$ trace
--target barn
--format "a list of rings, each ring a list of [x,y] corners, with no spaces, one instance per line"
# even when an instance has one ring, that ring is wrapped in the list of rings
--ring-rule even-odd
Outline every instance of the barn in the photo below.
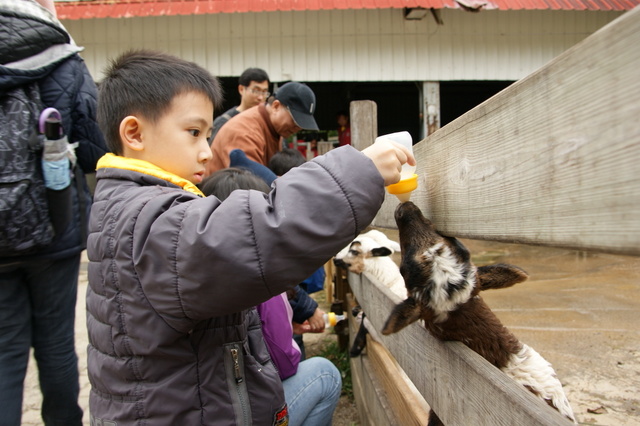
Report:
[[[348,110],[350,101],[367,99],[375,101],[378,108],[378,135],[406,129],[418,141],[506,87],[529,74],[639,3],[635,0],[354,0],[343,2],[323,0],[86,0],[56,2],[59,17],[79,45],[86,47],[82,55],[97,82],[109,59],[131,48],[159,49],[200,64],[222,80],[227,93],[225,109],[238,104],[237,78],[247,67],[260,67],[268,72],[274,85],[291,80],[307,82],[317,94],[318,104],[316,115],[320,128],[327,131],[336,128],[335,114],[341,110]]]

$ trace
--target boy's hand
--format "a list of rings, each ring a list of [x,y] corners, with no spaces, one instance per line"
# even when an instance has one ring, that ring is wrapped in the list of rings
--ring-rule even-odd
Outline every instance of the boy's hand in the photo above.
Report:
[[[362,153],[371,159],[382,176],[383,177],[385,186],[396,183],[400,180],[400,173],[403,164],[408,163],[415,166],[416,162],[414,157],[407,148],[388,139],[380,139],[372,145],[362,150]]]

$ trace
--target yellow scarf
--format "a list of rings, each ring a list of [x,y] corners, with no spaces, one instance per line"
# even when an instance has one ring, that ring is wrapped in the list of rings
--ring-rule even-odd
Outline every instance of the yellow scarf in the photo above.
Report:
[[[108,153],[99,159],[97,165],[97,169],[104,168],[113,168],[133,171],[156,177],[167,181],[181,187],[185,190],[195,194],[204,198],[204,195],[195,184],[189,181],[167,171],[149,162],[142,160],[119,156]]]

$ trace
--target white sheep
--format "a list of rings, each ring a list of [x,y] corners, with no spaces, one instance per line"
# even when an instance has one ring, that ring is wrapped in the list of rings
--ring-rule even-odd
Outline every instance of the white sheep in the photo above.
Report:
[[[400,244],[390,239],[382,231],[372,230],[362,234],[355,239],[335,256],[334,263],[338,266],[345,268],[354,273],[363,274],[371,281],[377,281],[388,288],[402,299],[407,298],[407,292],[404,281],[396,264],[390,257],[394,252],[400,251]],[[358,306],[353,313],[360,325],[352,346],[350,350],[350,356],[355,357],[359,355],[366,345],[366,334],[370,334],[375,341],[381,341],[375,329]]]
[[[370,280],[374,280],[382,284],[403,299],[407,298],[407,292],[404,281],[397,265],[390,257],[393,253],[400,251],[400,244],[390,239],[383,232],[376,230],[372,230],[362,234],[355,239],[335,256],[334,263],[338,266],[343,267],[354,273],[363,274]]]

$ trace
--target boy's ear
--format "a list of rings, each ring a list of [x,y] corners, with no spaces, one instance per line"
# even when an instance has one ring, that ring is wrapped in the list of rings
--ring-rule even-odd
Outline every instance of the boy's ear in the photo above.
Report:
[[[119,130],[120,132],[120,136],[124,146],[134,151],[142,151],[144,148],[142,137],[142,124],[139,118],[132,116],[127,116],[121,121]]]

